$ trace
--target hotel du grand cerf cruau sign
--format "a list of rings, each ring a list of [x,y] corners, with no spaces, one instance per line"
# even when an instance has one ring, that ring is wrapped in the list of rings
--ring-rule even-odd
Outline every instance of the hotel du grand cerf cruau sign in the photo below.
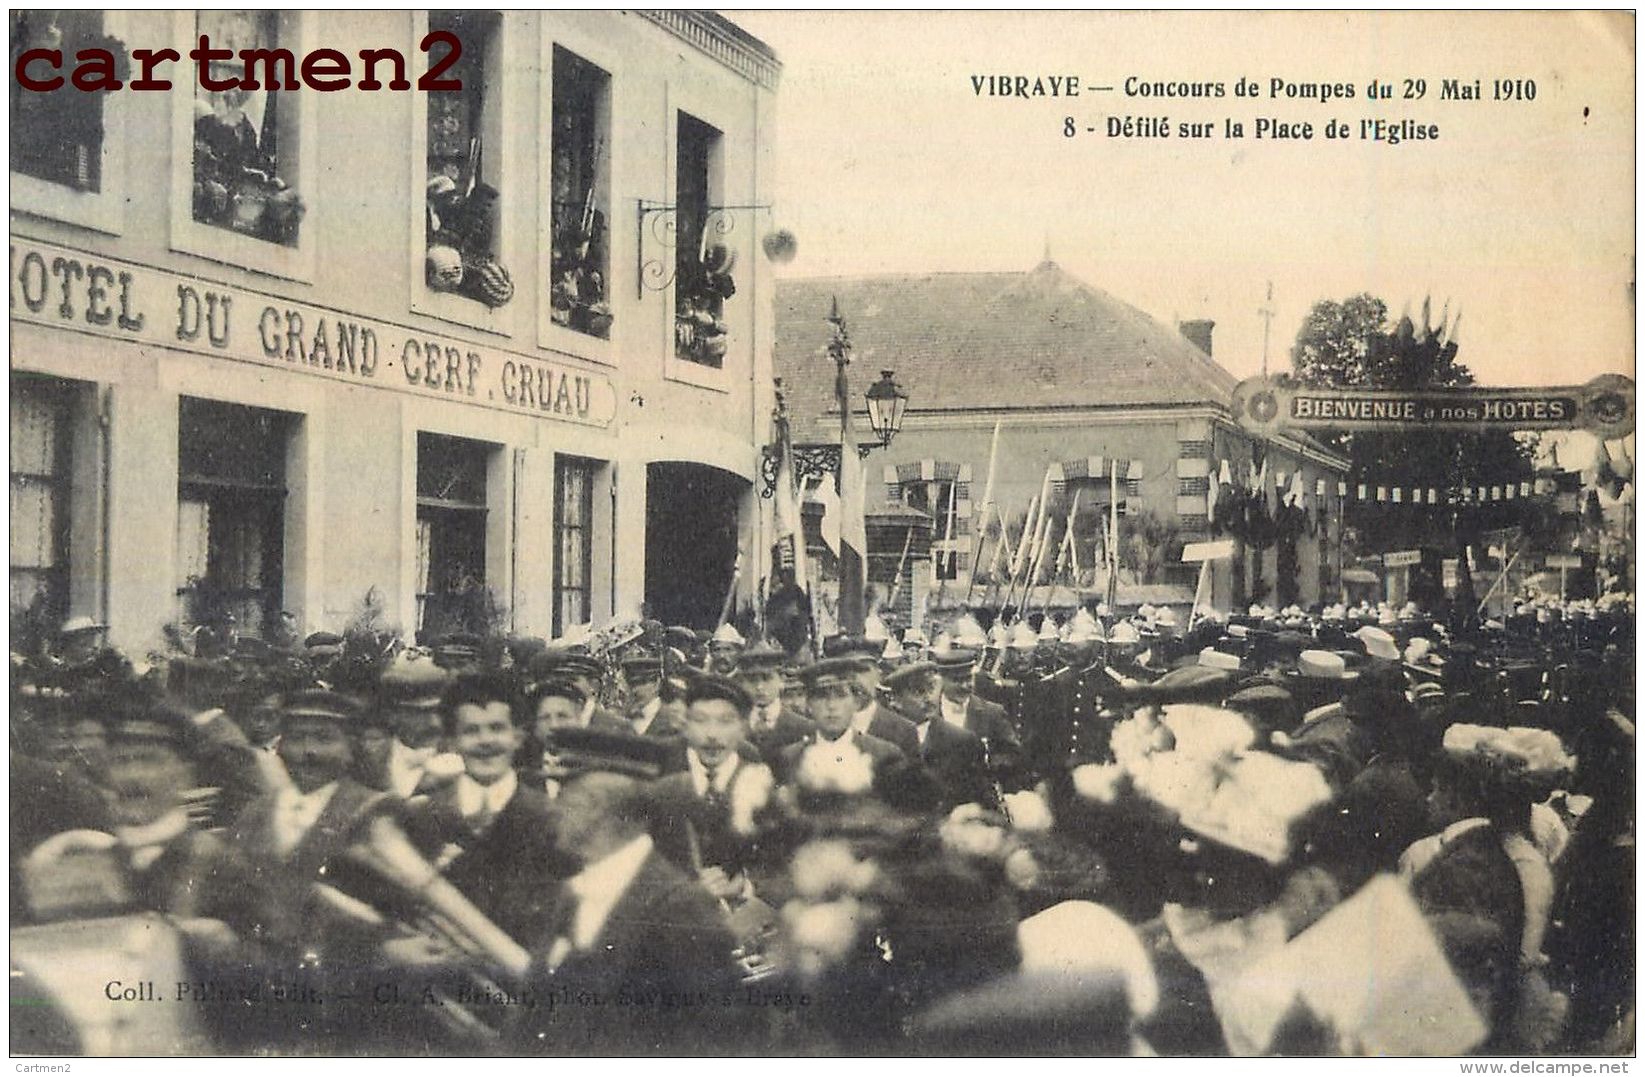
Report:
[[[15,321],[256,364],[356,384],[595,427],[609,427],[616,415],[616,390],[607,375],[533,355],[517,353],[391,323],[61,247],[13,237],[10,248],[9,310]]]
[[[1352,430],[1542,430],[1585,429],[1607,439],[1621,438],[1634,430],[1634,381],[1620,374],[1605,374],[1581,386],[1491,388],[1474,386],[1439,389],[1397,390],[1311,387],[1273,376],[1244,379],[1233,391],[1233,417],[1248,431],[1262,437],[1293,429]]]

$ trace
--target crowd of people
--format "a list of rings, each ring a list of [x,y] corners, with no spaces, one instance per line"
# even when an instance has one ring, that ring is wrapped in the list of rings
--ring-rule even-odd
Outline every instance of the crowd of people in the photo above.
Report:
[[[45,962],[17,968],[31,933],[76,920],[141,915],[176,932],[186,972],[175,990],[211,1052],[283,1054],[580,1053],[1419,1054],[1633,1050],[1633,618],[1630,604],[1529,602],[1497,622],[1440,625],[1414,608],[1253,609],[1234,617],[1092,605],[1052,616],[976,610],[920,627],[829,638],[814,657],[761,640],[639,621],[557,641],[453,636],[413,648],[384,632],[317,633],[285,649],[244,638],[202,653],[130,659],[105,645],[101,625],[73,622],[41,653],[12,656],[11,835],[13,986],[44,1001],[13,1014],[12,1051],[71,1054],[90,1051],[71,993],[105,988],[61,982]]]

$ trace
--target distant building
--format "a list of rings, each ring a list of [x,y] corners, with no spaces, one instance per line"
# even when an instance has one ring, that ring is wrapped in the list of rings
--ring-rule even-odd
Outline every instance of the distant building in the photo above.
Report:
[[[1210,476],[1226,459],[1236,482],[1244,485],[1253,456],[1252,440],[1229,415],[1230,396],[1237,379],[1212,359],[1212,322],[1192,320],[1175,330],[1046,261],[1027,273],[954,273],[783,280],[776,287],[776,372],[785,385],[796,442],[825,442],[838,437],[833,365],[824,357],[830,305],[836,296],[854,346],[852,393],[858,394],[888,368],[912,397],[902,431],[890,448],[869,458],[870,477],[880,477],[885,501],[924,510],[932,522],[932,557],[903,589],[916,608],[934,585],[946,602],[965,595],[973,572],[987,570],[995,543],[972,533],[972,507],[983,498],[994,424],[1001,428],[993,500],[1015,529],[1050,469],[1057,499],[1081,497],[1075,537],[1087,592],[1102,579],[1092,573],[1099,526],[1117,486],[1122,516],[1149,514],[1171,536],[1146,570],[1121,574],[1121,600],[1191,602],[1198,569],[1180,562],[1182,544],[1212,538],[1206,507]],[[1305,605],[1338,598],[1341,517],[1338,485],[1349,462],[1305,436],[1287,436],[1266,445],[1269,478],[1285,494],[1299,469],[1311,527],[1296,544],[1297,601]],[[1244,567],[1225,560],[1214,569],[1212,600],[1222,609],[1249,597],[1258,555],[1248,553]],[[1276,544],[1262,553],[1260,579],[1273,589],[1281,551]],[[1074,591],[1064,588],[1058,604],[1072,602]]]

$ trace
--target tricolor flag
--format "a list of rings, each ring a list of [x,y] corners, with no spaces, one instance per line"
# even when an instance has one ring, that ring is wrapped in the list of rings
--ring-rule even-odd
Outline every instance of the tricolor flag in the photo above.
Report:
[[[865,510],[866,481],[862,461],[857,450],[857,444],[851,416],[848,409],[842,425],[839,503],[840,507],[840,533],[842,569],[847,549],[856,555],[855,570],[864,586],[867,552]]]
[[[802,590],[809,591],[809,579],[800,498],[792,462],[792,443],[791,432],[786,416],[779,416],[777,420],[777,441],[780,453],[776,480],[775,509],[777,540],[792,556],[794,580]]]

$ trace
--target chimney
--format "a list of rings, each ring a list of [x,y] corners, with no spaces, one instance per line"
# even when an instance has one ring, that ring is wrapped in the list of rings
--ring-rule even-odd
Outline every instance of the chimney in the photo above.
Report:
[[[1198,319],[1179,322],[1179,330],[1183,337],[1196,346],[1208,356],[1212,356],[1212,334],[1215,322],[1209,319]]]

